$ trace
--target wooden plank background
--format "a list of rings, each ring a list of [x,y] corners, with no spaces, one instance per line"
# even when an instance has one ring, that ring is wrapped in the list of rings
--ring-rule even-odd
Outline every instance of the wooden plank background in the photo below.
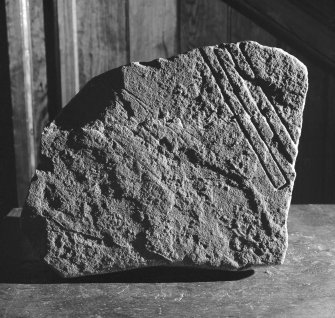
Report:
[[[19,0],[0,0],[1,31],[0,36],[1,123],[0,128],[2,141],[0,151],[0,215],[6,214],[11,207],[23,205],[31,176],[38,162],[40,137],[43,127],[74,95],[86,83],[93,77],[112,68],[137,60],[147,61],[159,57],[168,57],[196,47],[226,42],[253,40],[265,45],[280,47],[300,58],[308,66],[310,86],[304,116],[304,123],[296,167],[297,176],[292,203],[335,203],[335,91],[335,57],[333,36],[335,32],[335,4],[329,0],[311,1],[285,0],[286,7],[274,0],[266,0],[266,10],[255,0],[240,1],[222,0]]]
[[[35,169],[36,165],[36,150],[35,146],[36,142],[35,137],[34,116],[35,116],[33,100],[35,96],[34,90],[36,90],[34,83],[34,63],[33,59],[31,35],[32,27],[29,1],[23,0],[17,1],[6,1],[8,46],[10,78],[10,91],[12,107],[12,116],[14,143],[16,174],[16,182],[18,202],[22,203],[24,199],[26,188],[31,176]],[[36,104],[40,103],[36,100]],[[6,182],[6,180],[1,181]]]
[[[7,33],[6,20],[6,6],[5,1],[0,1],[0,217],[10,210],[10,208],[17,204],[15,163],[13,130],[12,111],[10,88],[10,83],[9,62]]]

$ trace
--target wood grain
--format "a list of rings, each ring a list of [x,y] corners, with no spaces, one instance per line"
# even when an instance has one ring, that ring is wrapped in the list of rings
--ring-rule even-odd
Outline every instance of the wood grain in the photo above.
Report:
[[[59,31],[58,26],[58,0],[43,0],[43,4],[45,41],[46,58],[47,70],[47,81],[48,107],[49,119],[53,120],[58,113],[62,107],[62,91],[60,57]]]
[[[12,269],[12,274],[3,270],[0,273],[0,315],[10,317],[69,317],[159,317],[290,317],[333,317],[335,310],[335,250],[335,205],[304,205],[291,207],[288,220],[289,246],[284,265],[256,267],[254,275],[241,275],[237,281],[238,275],[230,275],[216,271],[214,276],[207,270],[197,271],[197,277],[191,269],[184,271],[172,267],[170,271],[157,269],[137,271],[137,276],[128,271],[123,275],[108,275],[72,281],[53,280],[51,273],[40,267],[36,267],[35,276],[30,275],[28,263],[23,263],[20,270]],[[21,273],[27,277],[17,275]]]
[[[0,153],[0,220],[9,211],[12,206],[17,206],[16,186],[15,163],[14,145],[13,132],[11,97],[10,76],[9,69],[8,41],[6,19],[6,5],[5,0],[1,0],[0,3],[0,88],[0,136],[1,140]]]
[[[93,77],[102,73],[110,69],[115,68],[128,62],[127,55],[127,36],[126,1],[120,0],[113,1],[105,0],[100,1],[82,0],[77,2],[78,47],[79,53],[79,78],[81,87],[89,80]]]
[[[22,0],[18,1],[6,1],[7,24],[9,60],[11,91],[14,142],[16,169],[17,196],[19,205],[22,205],[26,195],[30,179],[35,169],[36,159],[33,114],[33,80],[32,57],[32,50],[30,32],[30,19],[29,4],[28,0]]]
[[[298,10],[303,10],[307,13],[332,30],[335,31],[335,2],[332,0],[317,0],[319,1],[311,0],[304,0],[302,3],[301,0],[289,0],[291,3],[295,4]]]
[[[48,104],[47,81],[46,61],[45,40],[43,6],[43,0],[30,0],[30,9],[31,31],[32,65],[32,85],[33,97],[32,95],[33,103],[33,116],[34,130],[35,144],[36,164],[38,164],[40,149],[40,141],[42,130],[49,119],[48,112]]]
[[[217,43],[229,42],[230,22],[228,11],[228,6],[221,0],[205,1],[207,0],[188,0],[186,1],[180,1],[180,15],[179,19],[180,27],[180,46],[182,52],[198,47],[219,44]]]
[[[177,0],[129,0],[129,49],[130,61],[147,61],[161,57],[168,57],[176,54],[178,50],[177,43]]]
[[[269,30],[279,38],[295,48],[304,51],[305,56],[314,60],[326,67],[330,68],[335,72],[335,32],[324,24],[292,3],[288,0],[275,1],[261,0],[223,0],[228,4],[238,10],[243,14],[251,18],[263,27]]]
[[[77,35],[77,25],[76,4],[76,0],[58,0],[58,26],[59,34],[61,75],[62,106],[65,106],[79,90],[79,73]]]
[[[263,45],[272,46],[277,46],[278,40],[271,34],[262,28],[249,18],[240,13],[236,10],[230,7],[230,35],[229,42],[236,42],[249,40],[256,41]]]

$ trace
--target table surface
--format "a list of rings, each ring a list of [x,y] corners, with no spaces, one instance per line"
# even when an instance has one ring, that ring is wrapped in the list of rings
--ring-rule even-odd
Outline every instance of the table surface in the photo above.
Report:
[[[29,257],[29,253],[17,226],[18,213],[14,212],[2,225],[2,241],[0,251],[2,255],[2,268],[0,272],[0,317],[184,317],[335,317],[335,205],[293,205],[290,210],[288,222],[289,236],[289,247],[284,265],[258,267],[244,272],[232,272],[175,268],[154,268],[72,280],[61,280],[52,272]],[[8,241],[8,231],[12,237]],[[20,250],[20,258],[16,255]]]

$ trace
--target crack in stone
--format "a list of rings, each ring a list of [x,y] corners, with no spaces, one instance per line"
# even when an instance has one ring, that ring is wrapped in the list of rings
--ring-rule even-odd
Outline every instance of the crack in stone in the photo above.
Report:
[[[95,236],[88,233],[83,232],[79,231],[77,231],[64,225],[54,218],[46,217],[47,218],[49,222],[53,222],[57,224],[61,229],[65,230],[65,232],[69,232],[80,235],[84,237],[98,242],[101,243],[103,242],[103,238],[101,237]]]

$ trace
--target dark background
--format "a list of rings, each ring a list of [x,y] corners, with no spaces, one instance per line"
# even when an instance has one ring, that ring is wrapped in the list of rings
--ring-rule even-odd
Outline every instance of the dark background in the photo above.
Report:
[[[167,57],[199,46],[246,40],[254,40],[265,45],[280,47],[299,58],[307,65],[309,72],[309,91],[305,108],[303,129],[299,147],[299,155],[296,165],[297,175],[292,203],[335,203],[335,1],[329,0],[135,0],[0,0],[0,217],[5,215],[12,208],[23,204],[31,176],[38,162],[40,135],[44,126],[90,78],[107,70],[135,60],[147,61],[159,57]]]

